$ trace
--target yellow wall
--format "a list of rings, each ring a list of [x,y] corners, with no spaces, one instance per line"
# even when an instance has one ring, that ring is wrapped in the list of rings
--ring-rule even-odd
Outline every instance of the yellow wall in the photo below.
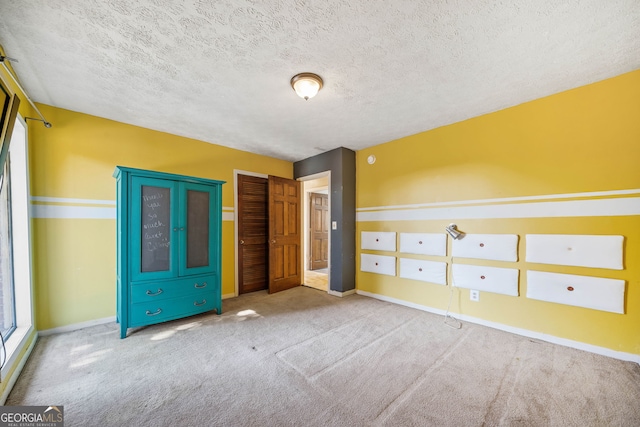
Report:
[[[480,302],[470,302],[468,290],[458,289],[453,290],[452,311],[484,320],[633,354],[640,354],[640,228],[640,219],[637,215],[623,216],[552,217],[522,218],[463,217],[475,206],[486,206],[489,212],[505,212],[511,204],[559,201],[549,197],[531,201],[485,201],[491,199],[567,194],[565,201],[599,199],[603,196],[580,197],[570,194],[640,188],[640,70],[594,84],[572,90],[510,108],[359,151],[357,157],[358,248],[361,231],[429,232],[443,233],[446,225],[453,221],[466,233],[515,234],[520,235],[518,263],[464,259],[452,259],[450,246],[446,257],[405,256],[413,258],[520,269],[520,297],[481,292]],[[526,270],[536,270],[626,280],[625,315],[526,299]],[[525,263],[525,234],[625,235],[624,270],[613,270]],[[357,257],[357,289],[442,310],[447,308],[451,287],[361,272],[359,266],[360,253],[379,253],[359,250]],[[408,220],[363,220],[363,213],[372,211],[387,212],[403,209],[409,214],[416,211],[415,205],[399,209],[399,205],[459,202],[447,205],[455,218]],[[367,157],[373,154],[378,159],[373,165],[367,164]],[[640,190],[632,194],[605,197],[639,197]],[[406,256],[395,252],[380,252],[385,255]]]
[[[194,140],[39,104],[43,114],[54,126],[48,130],[39,122],[29,121],[31,184],[31,197],[35,196],[32,206],[37,213],[33,221],[35,298],[36,302],[36,326],[40,330],[108,317],[115,315],[115,219],[91,219],[91,207],[115,212],[115,180],[112,175],[116,165],[222,180],[227,182],[223,187],[223,207],[234,207],[233,192],[233,170],[237,169],[292,178],[293,163]],[[234,294],[234,221],[223,221],[223,258],[222,295]],[[56,205],[66,208],[79,218],[51,218]],[[90,200],[114,202],[110,204],[91,203]]]
[[[386,209],[391,206],[460,201],[460,209],[481,205],[499,210],[506,202],[472,202],[478,200],[618,190],[640,188],[640,70],[608,80],[437,129],[357,152],[357,207]],[[480,302],[470,302],[467,290],[453,290],[452,312],[630,353],[640,354],[640,244],[640,218],[636,215],[497,219],[493,218],[454,219],[466,233],[503,233],[520,235],[518,263],[464,259],[452,260],[450,247],[446,257],[408,257],[520,269],[520,297],[514,297],[482,292]],[[29,121],[31,196],[59,198],[63,201],[34,201],[32,206],[113,209],[113,205],[87,203],[88,199],[115,201],[115,181],[111,175],[117,165],[225,180],[222,205],[233,208],[233,169],[292,177],[292,163],[52,107],[39,106],[47,119],[55,125],[48,130],[39,122]],[[42,330],[115,315],[115,219],[64,218],[37,218],[33,219],[36,326]],[[552,234],[608,234],[625,236],[624,271],[533,264],[525,262],[524,235],[533,233]],[[625,315],[526,299],[526,271],[530,269],[626,280]],[[359,272],[359,253],[372,251],[357,251],[357,289],[443,310],[447,307],[451,287]],[[361,231],[442,232],[449,218],[427,220],[358,222],[357,248]],[[223,222],[223,294],[234,293],[234,252],[233,221]],[[22,116],[35,116],[24,98],[20,110]],[[567,196],[566,201],[600,198]],[[371,153],[378,158],[372,166],[366,160]]]

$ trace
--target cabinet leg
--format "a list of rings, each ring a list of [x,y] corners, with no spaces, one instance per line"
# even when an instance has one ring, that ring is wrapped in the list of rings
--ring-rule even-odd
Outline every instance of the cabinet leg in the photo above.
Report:
[[[127,334],[127,328],[122,322],[120,325],[120,338],[122,339],[126,338]]]

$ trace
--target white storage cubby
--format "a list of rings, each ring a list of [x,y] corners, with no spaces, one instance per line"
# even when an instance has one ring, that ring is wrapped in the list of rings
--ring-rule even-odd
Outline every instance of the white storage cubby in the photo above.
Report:
[[[457,240],[453,240],[452,253],[453,257],[460,257],[481,259],[505,261],[518,261],[517,249],[518,241],[518,236],[509,234],[467,234],[461,239]]]
[[[367,254],[361,254],[361,271],[393,276],[396,276],[396,257],[390,256]]]
[[[400,233],[400,252],[404,253],[441,256],[446,256],[446,234],[438,233]]]
[[[611,312],[624,314],[625,280],[565,274],[534,271],[528,270],[527,275],[527,298]]]
[[[536,263],[611,269],[623,270],[623,243],[624,237],[619,235],[564,235],[532,234],[526,236],[526,261]]]
[[[447,264],[448,263],[405,258],[400,258],[399,262],[400,266],[400,277],[410,279],[433,283],[441,285],[446,285],[447,281]]]
[[[497,293],[513,296],[519,296],[518,286],[519,270],[515,269],[457,264],[452,265],[453,286],[481,291]]]
[[[384,251],[396,251],[396,232],[361,232],[361,249],[377,250]]]

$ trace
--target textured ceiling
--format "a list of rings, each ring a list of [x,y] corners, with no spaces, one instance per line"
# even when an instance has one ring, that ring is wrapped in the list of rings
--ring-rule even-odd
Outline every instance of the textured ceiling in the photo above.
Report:
[[[0,0],[0,41],[9,56],[20,60],[12,65],[33,101],[288,160],[299,160],[341,146],[356,150],[483,114],[640,68],[640,0],[258,0],[55,0]],[[308,71],[321,75],[326,84],[317,96],[308,101],[298,98],[288,83],[294,74]]]

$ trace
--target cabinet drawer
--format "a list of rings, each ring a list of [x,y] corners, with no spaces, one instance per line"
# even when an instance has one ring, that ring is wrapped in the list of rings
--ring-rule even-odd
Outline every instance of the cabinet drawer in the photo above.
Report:
[[[452,266],[453,286],[482,291],[504,294],[514,296],[518,296],[518,284],[519,270],[513,269],[490,267],[455,264]]]
[[[216,276],[201,276],[188,278],[171,280],[161,280],[139,283],[135,283],[131,285],[131,303],[141,303],[174,298],[189,295],[197,295],[210,292],[216,289]]]
[[[138,326],[147,325],[205,312],[214,309],[216,305],[214,292],[204,292],[197,295],[192,295],[171,299],[167,299],[145,302],[131,305],[129,316],[130,316],[130,326]]]
[[[361,271],[374,273],[395,276],[396,274],[396,258],[391,256],[376,255],[368,254],[361,254]]]
[[[438,262],[404,258],[400,258],[400,277],[410,279],[433,283],[442,285],[446,285],[447,275],[447,264],[444,262]]]
[[[527,271],[527,298],[611,312],[623,314],[624,308],[625,280],[623,280],[544,272]]]
[[[361,248],[364,249],[376,250],[391,251],[396,251],[396,232],[361,232]]]
[[[623,270],[623,236],[615,235],[526,235],[526,262],[589,267]]]
[[[505,261],[517,261],[517,248],[518,236],[505,234],[466,234],[463,239],[453,241],[452,254],[455,257],[461,257]]]
[[[413,254],[417,254],[441,256],[446,256],[446,234],[430,233],[400,233],[400,252]]]

